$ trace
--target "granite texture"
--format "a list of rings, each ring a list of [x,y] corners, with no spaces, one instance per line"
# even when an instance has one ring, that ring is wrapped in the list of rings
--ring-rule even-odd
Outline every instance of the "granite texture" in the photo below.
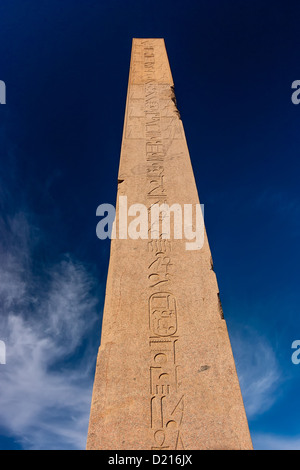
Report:
[[[193,449],[252,449],[251,439],[228,333],[220,301],[219,292],[206,233],[202,250],[186,251],[186,240],[138,239],[112,239],[101,340],[95,375],[87,443],[87,449],[148,449],[152,450]],[[198,204],[199,200],[182,122],[177,108],[172,77],[163,39],[133,39],[127,99],[118,180],[116,226],[118,230],[118,205],[120,195],[127,195],[129,205],[140,202],[149,208],[155,203]],[[205,154],[193,157],[204,159]]]

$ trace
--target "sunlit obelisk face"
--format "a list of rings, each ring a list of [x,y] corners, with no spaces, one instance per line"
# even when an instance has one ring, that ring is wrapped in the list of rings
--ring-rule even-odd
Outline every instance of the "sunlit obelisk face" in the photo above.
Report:
[[[96,368],[87,444],[87,449],[144,449],[161,450],[184,449],[251,449],[252,445],[227,329],[220,302],[218,287],[205,230],[201,241],[191,240],[188,234],[196,233],[197,221],[186,224],[183,217],[183,230],[166,234],[163,223],[169,217],[171,226],[190,210],[200,205],[182,122],[177,108],[172,77],[163,39],[134,39],[133,43],[118,181],[115,228],[112,239],[101,340]],[[127,230],[137,207],[145,207],[150,220],[151,211],[158,205],[162,207],[156,227],[150,222],[148,229],[141,237],[131,235]],[[126,199],[126,214],[121,208]],[[205,155],[197,155],[193,157],[205,159]],[[174,207],[170,214],[165,210]]]

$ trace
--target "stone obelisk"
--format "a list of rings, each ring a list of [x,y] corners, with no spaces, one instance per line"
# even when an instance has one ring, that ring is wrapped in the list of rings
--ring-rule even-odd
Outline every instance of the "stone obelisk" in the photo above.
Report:
[[[122,233],[112,240],[100,347],[97,360],[86,449],[142,450],[209,449],[252,449],[252,443],[226,325],[220,302],[218,287],[206,234],[203,247],[198,250],[187,250],[185,239],[165,239],[161,234],[152,238],[149,230],[149,239],[132,239]],[[115,225],[118,234],[120,196],[127,196],[128,207],[137,203],[146,205],[149,210],[153,204],[200,204],[183,127],[176,103],[171,72],[163,39],[133,39],[127,99],[119,170]]]

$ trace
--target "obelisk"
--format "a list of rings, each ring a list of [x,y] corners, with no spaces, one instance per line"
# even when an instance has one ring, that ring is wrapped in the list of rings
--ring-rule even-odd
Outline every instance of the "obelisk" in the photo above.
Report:
[[[112,239],[100,346],[96,366],[87,443],[87,449],[141,450],[220,449],[252,449],[251,439],[228,333],[220,302],[218,286],[206,233],[202,249],[187,251],[185,239],[166,239],[161,235],[153,237],[149,229],[149,239],[132,239],[123,233]],[[172,77],[163,39],[133,39],[127,99],[119,170],[115,225],[118,233],[120,196],[127,196],[128,207],[136,203],[146,205],[149,211],[154,204],[200,204],[182,123],[176,104]]]

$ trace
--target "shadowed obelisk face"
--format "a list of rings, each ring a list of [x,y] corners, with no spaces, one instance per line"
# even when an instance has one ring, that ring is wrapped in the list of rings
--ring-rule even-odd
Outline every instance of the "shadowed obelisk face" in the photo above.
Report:
[[[183,236],[195,226],[184,227],[182,238],[171,230],[168,238],[163,225],[167,214],[163,208],[160,214],[161,223],[153,228],[150,217],[153,206],[176,207],[170,218],[172,223],[180,213],[184,213],[185,205],[198,206],[199,201],[182,123],[176,104],[172,77],[163,39],[134,39],[133,43],[118,182],[115,229],[116,236],[112,240],[101,341],[97,362],[91,409],[87,449],[153,449],[161,450],[184,449],[252,449],[251,440],[225,321],[223,317],[216,277],[212,267],[211,255],[205,231],[202,241],[187,249],[187,240]],[[124,217],[131,217],[119,210],[125,195],[127,207],[146,206],[149,217],[148,237],[133,238],[124,234]]]

